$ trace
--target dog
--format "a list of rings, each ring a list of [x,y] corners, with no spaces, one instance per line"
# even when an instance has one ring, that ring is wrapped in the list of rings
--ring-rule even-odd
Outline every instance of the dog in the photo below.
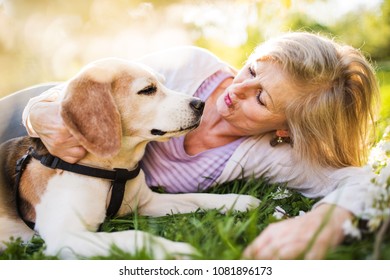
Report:
[[[87,151],[87,156],[78,163],[86,168],[108,170],[113,173],[121,169],[126,174],[135,170],[134,178],[122,180],[122,198],[117,205],[113,216],[122,216],[135,211],[140,215],[159,216],[174,213],[185,213],[202,209],[218,209],[223,213],[228,210],[246,211],[259,205],[259,200],[248,195],[227,194],[223,195],[202,193],[168,194],[154,192],[146,185],[144,174],[137,166],[143,155],[147,143],[151,141],[164,141],[172,137],[180,136],[197,127],[200,121],[204,106],[201,100],[166,88],[163,83],[163,78],[145,65],[116,58],[107,58],[90,63],[64,85],[60,94],[60,113],[66,127]],[[42,157],[51,157],[39,138],[22,137],[9,140],[0,146],[0,250],[12,236],[27,242],[37,231],[45,243],[45,254],[57,256],[62,259],[89,258],[95,256],[108,256],[112,245],[132,254],[145,248],[155,259],[163,259],[167,257],[189,257],[197,252],[192,246],[183,242],[175,242],[137,230],[130,230],[118,232],[99,232],[98,229],[107,216],[107,209],[110,205],[111,198],[117,196],[117,191],[112,185],[112,180],[83,175],[64,169],[53,168],[52,163],[44,165]],[[18,160],[19,168],[22,172],[15,172],[15,164]]]

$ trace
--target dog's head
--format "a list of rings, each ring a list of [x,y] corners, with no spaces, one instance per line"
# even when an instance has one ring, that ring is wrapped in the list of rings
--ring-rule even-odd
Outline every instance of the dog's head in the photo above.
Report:
[[[68,82],[61,105],[61,115],[66,126],[78,141],[91,153],[101,157],[110,157],[115,155],[120,151],[122,137],[137,137],[141,141],[162,140],[172,137],[181,135],[195,128],[199,123],[205,105],[201,100],[167,89],[162,82],[163,78],[147,67],[138,63],[112,58],[108,58],[89,64]]]

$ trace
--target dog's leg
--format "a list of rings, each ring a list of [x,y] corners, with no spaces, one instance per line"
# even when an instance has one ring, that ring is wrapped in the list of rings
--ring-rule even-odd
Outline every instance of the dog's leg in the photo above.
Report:
[[[193,212],[199,209],[203,210],[216,209],[223,213],[224,213],[230,210],[235,211],[247,211],[255,208],[260,204],[260,200],[254,197],[248,195],[226,194],[221,195],[217,194],[192,193],[188,194],[162,194],[154,193],[151,201],[138,210],[141,215],[158,216],[174,213],[186,213]]]
[[[49,255],[56,255],[62,259],[66,259],[89,258],[97,256],[109,256],[112,248],[115,247],[127,253],[134,254],[138,252],[145,252],[155,259],[178,258],[188,258],[196,254],[196,250],[189,244],[181,242],[176,242],[144,232],[135,230],[124,231],[108,233],[109,232],[91,232],[87,231],[69,232],[61,232],[61,240],[52,243],[50,238],[45,238],[47,248],[45,253]]]
[[[46,253],[50,255],[57,255],[61,258],[88,258],[94,256],[106,256],[110,254],[110,249],[114,246],[124,251],[132,254],[144,249],[151,254],[154,258],[165,258],[166,254],[178,257],[182,255],[187,255],[194,254],[195,250],[189,245],[184,243],[174,242],[139,231],[126,231],[109,233],[101,232],[94,232],[105,217],[105,212],[106,198],[109,184],[105,183],[100,180],[87,177],[81,179],[78,175],[68,173],[61,176],[53,177],[49,182],[46,192],[41,198],[41,202],[36,207],[36,227],[46,244]]]
[[[189,194],[165,194],[153,193],[149,196],[149,200],[140,205],[138,210],[141,215],[158,216],[174,213],[187,213],[196,211],[198,209],[204,210],[217,209],[222,213],[224,213],[230,210],[235,211],[245,211],[253,209],[259,206],[261,200],[249,195],[227,194],[187,193]]]
[[[214,209],[218,209],[222,214],[229,210],[236,211],[245,211],[253,209],[259,206],[260,200],[250,195],[228,194],[186,193],[188,194],[162,194],[154,192],[148,187],[140,175],[140,180],[136,185],[138,187],[128,187],[125,195],[125,199],[121,208],[121,214],[132,212],[136,206],[139,214],[150,216],[161,216],[173,213],[188,213],[193,212],[199,209],[205,210]]]

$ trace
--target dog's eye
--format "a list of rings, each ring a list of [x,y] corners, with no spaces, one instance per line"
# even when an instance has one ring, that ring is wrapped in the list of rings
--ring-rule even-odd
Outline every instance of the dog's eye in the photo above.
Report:
[[[154,85],[150,85],[146,87],[138,92],[138,94],[146,95],[150,95],[155,93],[157,91],[157,87]]]

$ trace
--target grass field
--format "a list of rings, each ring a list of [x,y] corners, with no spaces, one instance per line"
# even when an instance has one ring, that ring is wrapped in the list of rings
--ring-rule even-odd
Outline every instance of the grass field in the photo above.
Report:
[[[198,212],[188,214],[172,215],[156,218],[144,217],[132,215],[122,218],[113,219],[105,222],[103,226],[104,231],[115,231],[131,229],[137,229],[147,231],[172,240],[188,242],[198,249],[200,254],[195,259],[220,260],[240,259],[245,246],[252,240],[269,224],[277,221],[274,215],[276,206],[281,206],[286,212],[285,218],[296,216],[302,211],[307,212],[316,201],[306,198],[294,192],[289,192],[289,197],[278,199],[279,195],[284,191],[283,187],[275,185],[269,185],[265,180],[252,180],[247,182],[237,181],[216,187],[212,193],[226,193],[231,192],[252,194],[262,199],[261,205],[255,210],[242,213],[230,212],[224,215],[220,214],[216,211]],[[373,259],[375,234],[364,234],[361,240],[347,240],[335,250],[328,253],[327,259]],[[12,242],[0,257],[0,259],[24,260],[43,259],[57,259],[52,257],[48,257],[43,254],[44,245],[41,239],[37,236],[28,244],[22,244],[18,241]],[[103,259],[153,259],[147,252],[140,252],[135,255],[130,255],[114,247],[110,256]],[[380,251],[380,259],[390,259],[390,236],[387,236]]]
[[[254,195],[262,200],[261,205],[255,210],[243,213],[230,212],[225,215],[220,214],[216,211],[199,212],[177,215],[169,215],[158,218],[142,217],[135,215],[106,221],[103,226],[103,231],[114,231],[130,229],[138,229],[147,231],[172,240],[188,242],[198,249],[199,253],[198,259],[240,259],[243,249],[269,224],[277,221],[274,215],[275,207],[280,206],[287,212],[283,219],[299,215],[300,211],[307,212],[316,201],[290,191],[288,197],[278,198],[280,193],[284,191],[283,186],[269,184],[264,180],[259,179],[247,181],[236,181],[216,187],[209,192],[216,193],[238,193]],[[348,239],[336,249],[328,253],[326,259],[390,259],[390,234],[388,230],[380,244],[376,241],[377,233],[365,233],[360,240]],[[41,239],[37,236],[29,244],[22,244],[17,240],[10,243],[6,251],[0,255],[0,259],[50,259],[43,254],[44,245]],[[378,125],[380,134],[390,123],[390,71],[384,71],[377,73],[381,83],[382,104],[381,119]],[[150,259],[151,257],[146,251],[135,255],[129,255],[113,247],[111,256],[107,259]]]
[[[308,211],[314,201],[292,192],[290,197],[274,200],[283,189],[275,185],[270,185],[263,180],[237,181],[224,185],[219,186],[212,190],[213,193],[227,193],[231,192],[251,194],[262,198],[262,203],[257,210],[242,213],[232,212],[222,215],[217,211],[197,212],[188,214],[172,215],[156,218],[144,217],[132,215],[122,218],[113,219],[104,223],[103,231],[114,231],[132,229],[144,230],[172,240],[188,242],[198,249],[200,253],[199,259],[239,259],[244,248],[265,226],[277,220],[273,215],[276,206],[282,206],[288,216],[296,216],[301,211]],[[13,242],[0,258],[7,259],[46,259],[42,252],[42,240],[37,236],[31,244],[21,246],[20,242]],[[109,259],[147,259],[151,257],[143,251],[132,257],[114,248],[112,254]]]

